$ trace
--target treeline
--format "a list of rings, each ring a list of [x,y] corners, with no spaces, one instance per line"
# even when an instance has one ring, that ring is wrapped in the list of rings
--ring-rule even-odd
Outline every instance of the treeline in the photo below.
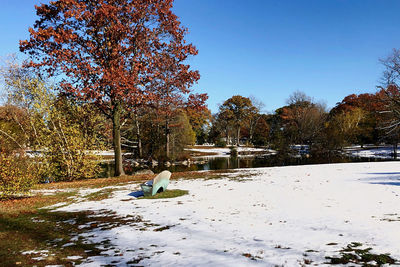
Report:
[[[282,152],[289,150],[294,145],[306,146],[312,154],[323,153],[343,149],[343,147],[355,144],[363,146],[365,144],[393,144],[393,154],[396,158],[398,144],[400,136],[400,91],[399,87],[400,67],[400,51],[395,49],[391,55],[381,61],[385,68],[382,78],[382,85],[377,87],[376,93],[352,94],[345,97],[330,110],[322,103],[316,101],[311,97],[300,91],[294,92],[287,100],[286,105],[276,110],[271,114],[267,114],[262,111],[264,104],[253,96],[249,98],[238,95],[231,97],[221,104],[217,113],[212,116],[210,126],[207,130],[207,142],[216,144],[217,146],[238,145],[268,146]]]
[[[329,111],[323,103],[316,101],[311,97],[300,91],[294,92],[287,100],[286,105],[276,110],[271,114],[266,114],[262,112],[264,105],[254,97],[249,98],[237,95],[230,98],[220,105],[219,110],[213,117],[207,133],[207,142],[214,143],[219,146],[247,144],[257,146],[267,146],[285,152],[295,145],[306,146],[312,154],[323,153],[343,149],[343,147],[355,144],[363,146],[365,144],[393,144],[393,154],[396,158],[398,144],[400,137],[400,89],[399,85],[400,73],[400,50],[395,49],[386,59],[380,60],[385,68],[382,78],[382,85],[377,87],[376,93],[352,94],[345,97]]]
[[[398,140],[398,131],[390,125],[393,121],[388,105],[390,100],[387,95],[389,91],[382,90],[374,94],[367,93],[358,95],[354,94],[347,96],[329,111],[322,103],[316,102],[304,93],[299,91],[293,93],[287,101],[287,105],[278,109],[272,114],[265,114],[260,111],[260,105],[253,104],[253,99],[237,95],[230,98],[221,105],[217,114],[213,115],[212,123],[208,133],[208,142],[214,143],[218,146],[237,145],[267,146],[284,152],[294,145],[300,145],[307,146],[311,151],[318,152],[341,149],[345,146],[356,144],[360,145],[385,143],[396,144]]]

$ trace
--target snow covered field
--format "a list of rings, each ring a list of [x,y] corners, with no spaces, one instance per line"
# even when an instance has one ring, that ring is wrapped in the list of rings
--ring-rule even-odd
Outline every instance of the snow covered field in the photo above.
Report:
[[[273,266],[277,265],[296,266],[306,263],[322,265],[327,262],[326,256],[339,256],[339,250],[354,242],[362,243],[361,248],[371,247],[373,253],[389,253],[394,259],[400,259],[400,164],[393,162],[359,163],[281,167],[237,170],[226,174],[224,178],[208,180],[172,180],[169,189],[180,189],[189,190],[189,195],[171,199],[146,200],[133,198],[132,193],[138,189],[138,185],[133,184],[122,186],[108,199],[100,201],[84,201],[56,209],[62,211],[81,211],[92,210],[101,213],[112,210],[121,217],[141,215],[141,221],[134,224],[121,225],[110,229],[100,227],[90,230],[81,236],[88,242],[100,243],[108,240],[112,246],[100,256],[90,257],[84,261],[83,266],[98,266],[111,263],[125,267],[127,262],[141,265],[164,266],[253,266]]]

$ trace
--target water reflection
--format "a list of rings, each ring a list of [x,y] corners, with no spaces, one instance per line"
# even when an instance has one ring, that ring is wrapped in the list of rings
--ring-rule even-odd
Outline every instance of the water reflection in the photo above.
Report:
[[[161,166],[156,166],[150,169],[157,173],[163,170],[168,170],[172,172],[187,171],[214,170],[248,168],[270,167],[281,166],[303,165],[314,164],[342,163],[359,162],[371,162],[390,161],[390,159],[384,159],[348,156],[343,155],[327,154],[322,156],[306,157],[307,156],[297,157],[279,154],[275,155],[272,155],[260,157],[226,157],[200,158],[196,159],[199,163],[191,164],[190,166],[180,165],[173,165],[169,167]],[[112,177],[114,173],[114,166],[113,162],[104,162],[102,165],[102,170],[101,177]],[[126,173],[129,175],[140,169],[138,168],[127,168]]]

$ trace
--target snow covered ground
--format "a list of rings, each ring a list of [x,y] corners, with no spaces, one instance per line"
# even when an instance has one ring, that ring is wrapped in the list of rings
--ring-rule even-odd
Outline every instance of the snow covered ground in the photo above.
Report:
[[[230,148],[225,148],[212,147],[208,148],[195,148],[185,149],[188,151],[207,153],[213,154],[212,155],[206,156],[205,155],[199,156],[196,158],[215,157],[230,157]],[[244,156],[248,156],[247,154],[251,153],[255,153],[259,155],[261,154],[264,155],[276,154],[275,150],[261,148],[243,147],[235,147],[239,154],[238,157]],[[247,153],[244,155],[240,155],[240,153]],[[253,155],[255,154],[251,155],[249,156],[255,156]]]
[[[380,147],[361,148],[360,146],[354,146],[345,149],[345,152],[350,155],[354,157],[374,158],[385,159],[392,159],[393,157],[393,148],[392,146]]]
[[[381,162],[379,163],[360,163],[298,166],[251,169],[242,169],[226,174],[225,178],[208,180],[173,180],[168,188],[189,190],[189,195],[171,199],[148,200],[134,198],[132,192],[138,190],[138,185],[133,184],[122,187],[109,198],[101,201],[83,201],[56,209],[62,211],[85,211],[90,210],[99,212],[112,211],[121,217],[141,215],[142,221],[135,224],[128,224],[108,229],[99,227],[88,231],[81,236],[88,242],[100,243],[109,240],[112,246],[100,256],[90,257],[83,262],[82,266],[98,266],[112,263],[125,267],[127,262],[148,266],[273,266],[277,265],[298,266],[306,262],[318,265],[325,265],[327,256],[338,256],[341,249],[353,242],[362,243],[362,248],[372,247],[372,253],[389,253],[393,258],[400,259],[400,164],[393,162]]]

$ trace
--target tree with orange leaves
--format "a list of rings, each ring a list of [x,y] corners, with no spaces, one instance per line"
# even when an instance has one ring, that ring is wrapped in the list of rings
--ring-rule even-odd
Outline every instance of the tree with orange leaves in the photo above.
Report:
[[[199,143],[205,142],[205,132],[204,127],[209,124],[212,117],[211,112],[206,105],[206,101],[208,98],[207,94],[191,94],[188,99],[185,105],[184,109],[191,125],[196,134],[196,141]]]
[[[196,48],[191,44],[187,44],[184,39],[188,29],[181,26],[177,16],[172,12],[173,0],[58,0],[36,7],[38,18],[33,28],[29,29],[31,39],[20,42],[20,50],[31,56],[30,66],[37,68],[51,76],[60,74],[60,85],[63,91],[83,101],[95,103],[113,123],[113,143],[115,159],[115,176],[123,175],[120,131],[122,118],[129,109],[153,100],[157,95],[154,91],[157,85],[165,84],[176,93],[187,94],[191,85],[199,79],[199,73],[190,69],[184,62],[189,56],[198,54]]]
[[[253,104],[250,98],[244,97],[240,95],[235,95],[230,98],[224,101],[224,102],[219,108],[219,112],[221,115],[224,114],[225,120],[229,121],[233,124],[236,131],[236,145],[240,147],[240,133],[243,126],[247,125],[253,113],[258,112],[256,108]]]
[[[320,103],[315,103],[311,97],[300,91],[295,91],[289,98],[287,101],[287,105],[277,110],[276,112],[279,117],[285,132],[291,144],[306,144],[311,146],[321,134],[321,133],[324,128],[324,123],[326,119],[326,115],[325,106]]]

